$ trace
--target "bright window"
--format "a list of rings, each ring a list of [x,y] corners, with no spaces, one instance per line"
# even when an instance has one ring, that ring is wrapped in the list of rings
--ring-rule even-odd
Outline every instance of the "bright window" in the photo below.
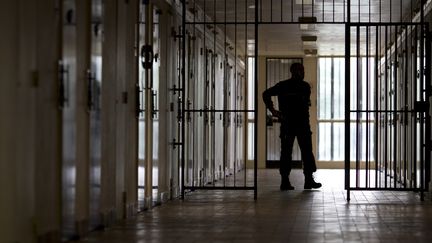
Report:
[[[320,161],[344,161],[345,141],[344,142],[345,129],[345,58],[339,57],[320,57],[318,64],[318,159]],[[375,105],[373,97],[375,80],[374,76],[375,70],[373,69],[374,59],[358,58],[351,58],[351,83],[350,95],[351,99],[350,110],[359,110],[374,109]],[[370,112],[367,117],[365,112],[358,116],[354,112],[351,118],[351,127],[350,156],[352,161],[356,160],[357,156],[362,160],[366,160],[366,149],[374,149],[374,115]],[[369,153],[369,161],[373,160],[373,153]],[[356,125],[355,119],[361,121]],[[356,87],[361,87],[358,91]]]

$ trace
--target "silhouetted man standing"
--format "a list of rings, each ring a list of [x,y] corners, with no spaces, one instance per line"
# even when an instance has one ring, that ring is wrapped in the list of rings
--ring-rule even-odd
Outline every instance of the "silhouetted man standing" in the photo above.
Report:
[[[281,125],[280,135],[281,141],[280,173],[282,178],[280,190],[293,190],[294,188],[290,183],[289,179],[292,163],[292,153],[294,140],[296,137],[301,151],[301,155],[303,163],[303,171],[305,179],[304,189],[320,188],[323,185],[314,181],[313,174],[316,170],[316,165],[314,156],[312,150],[311,132],[309,120],[309,112],[311,88],[309,84],[304,81],[304,66],[300,63],[293,63],[290,68],[292,76],[290,79],[280,82],[263,92],[263,98],[267,108],[271,111],[272,115],[279,118]],[[270,96],[278,96],[279,110],[275,109]]]

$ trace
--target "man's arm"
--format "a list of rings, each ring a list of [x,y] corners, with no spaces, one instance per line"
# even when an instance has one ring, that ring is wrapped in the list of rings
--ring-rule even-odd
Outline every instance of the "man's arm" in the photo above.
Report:
[[[276,110],[274,107],[274,105],[271,99],[272,96],[277,96],[280,91],[280,88],[278,88],[278,84],[276,84],[276,85],[264,91],[262,95],[264,102],[267,108],[271,111],[272,115],[277,117],[281,119],[281,115],[280,111]]]

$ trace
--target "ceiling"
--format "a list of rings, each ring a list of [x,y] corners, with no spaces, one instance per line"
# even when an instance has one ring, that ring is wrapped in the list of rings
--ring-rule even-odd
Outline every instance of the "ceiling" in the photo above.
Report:
[[[299,56],[304,55],[305,50],[317,50],[318,55],[344,55],[345,39],[345,28],[343,24],[346,14],[346,0],[259,0],[259,19],[263,24],[259,24],[259,52],[263,55],[288,55]],[[232,40],[236,39],[237,48],[245,50],[245,42],[253,43],[254,35],[253,24],[248,27],[248,35],[245,36],[246,28],[243,22],[254,22],[255,0],[189,0],[189,7],[195,5],[205,10],[205,15],[209,17],[206,21],[214,21],[218,23],[235,22],[242,23],[237,25],[231,24],[226,25],[227,36]],[[392,22],[412,19],[412,13],[419,5],[420,0],[351,0],[351,22],[380,22]],[[317,24],[309,24],[305,30],[300,28],[299,20],[301,16],[306,17],[314,16],[317,20]],[[302,42],[302,36],[316,36],[318,41],[307,43]],[[253,45],[249,44],[248,53],[253,54]],[[220,29],[225,30],[225,25],[217,25]],[[285,23],[294,22],[287,24],[280,24],[281,21]],[[309,4],[301,5],[302,1]]]

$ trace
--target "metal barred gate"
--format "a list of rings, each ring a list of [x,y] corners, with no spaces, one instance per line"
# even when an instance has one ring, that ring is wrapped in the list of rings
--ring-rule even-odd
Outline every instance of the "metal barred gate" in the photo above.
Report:
[[[180,128],[176,145],[180,146],[181,178],[182,199],[186,192],[193,190],[250,190],[254,192],[254,198],[257,198],[257,167],[256,152],[253,156],[251,163],[246,147],[248,139],[247,131],[252,127],[256,132],[256,123],[247,123],[256,116],[256,109],[250,108],[255,106],[248,105],[248,82],[253,82],[256,88],[256,79],[248,81],[248,59],[256,56],[256,10],[250,10],[244,2],[242,7],[235,2],[240,11],[235,11],[234,21],[230,23],[227,18],[227,1],[223,1],[225,8],[222,15],[216,13],[217,5],[216,1],[192,1],[188,3],[183,2],[183,21],[179,41],[182,59],[179,68],[182,80],[178,86],[179,96],[178,108]],[[230,31],[234,33],[228,37]],[[207,10],[211,7],[212,11]]]
[[[258,83],[259,31],[275,26],[298,24],[300,28],[322,27],[332,33],[333,29],[325,24],[345,25],[345,158],[345,185],[349,198],[351,190],[393,190],[420,191],[423,199],[423,192],[428,189],[430,153],[430,120],[428,112],[428,101],[430,94],[430,55],[427,26],[424,22],[424,9],[427,5],[425,0],[417,1],[378,0],[358,1],[343,0],[325,1],[303,0],[268,0],[194,0],[180,2],[182,23],[177,34],[179,54],[178,72],[180,79],[174,90],[178,92],[178,101],[175,109],[178,114],[178,128],[176,137],[173,143],[178,149],[179,180],[183,199],[186,192],[198,189],[211,190],[253,190],[256,199],[257,185],[257,137],[254,135],[251,149],[246,146],[251,136],[258,131]],[[306,49],[304,54],[317,55],[317,51]],[[254,95],[253,100],[248,100],[251,89]],[[249,68],[254,68],[251,75]]]
[[[347,200],[350,200],[350,190],[363,190],[418,191],[424,200],[424,192],[428,190],[428,184],[430,180],[430,119],[429,112],[430,82],[430,37],[428,25],[421,21],[416,23],[347,23],[346,28],[346,44],[345,67],[346,72],[345,95],[345,185],[347,192]]]

